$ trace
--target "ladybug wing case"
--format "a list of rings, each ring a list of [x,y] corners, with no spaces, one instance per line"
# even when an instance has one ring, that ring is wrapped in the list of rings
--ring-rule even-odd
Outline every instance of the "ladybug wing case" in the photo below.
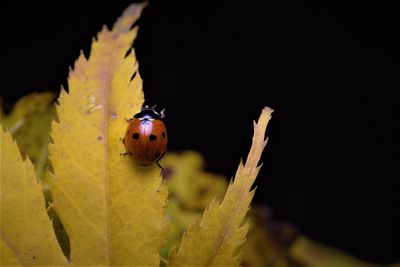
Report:
[[[165,151],[167,143],[167,136],[166,129],[164,124],[161,120],[157,119],[142,119],[134,118],[130,123],[127,130],[124,141],[125,147],[127,152],[131,154],[137,164],[145,166],[150,165],[155,162],[159,160],[163,155]]]

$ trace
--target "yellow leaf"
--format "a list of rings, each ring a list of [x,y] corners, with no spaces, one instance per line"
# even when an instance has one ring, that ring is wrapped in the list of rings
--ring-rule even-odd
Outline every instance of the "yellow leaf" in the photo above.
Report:
[[[54,101],[56,96],[54,92],[43,92],[41,93],[34,93],[24,96],[16,102],[10,114],[2,116],[1,121],[4,126],[12,135],[13,139],[15,139],[23,156],[28,155],[34,165],[36,177],[42,181],[46,204],[53,202],[46,186],[47,180],[47,168],[51,166],[48,157],[48,145],[50,137],[50,131],[51,121],[56,115]],[[58,239],[65,255],[68,256],[69,252],[68,238],[60,220],[52,208],[47,210],[53,224],[57,239]]]
[[[50,189],[54,200],[54,207],[62,222],[70,239],[72,264],[79,265],[119,266],[123,265],[138,266],[159,266],[160,262],[159,250],[165,242],[166,232],[166,223],[164,216],[167,194],[166,187],[162,185],[160,170],[157,166],[143,167],[136,165],[129,156],[125,157],[119,155],[126,151],[120,139],[124,136],[127,125],[125,119],[138,112],[143,103],[142,81],[140,77],[134,51],[126,56],[137,34],[137,27],[131,30],[132,26],[139,17],[145,4],[134,4],[126,9],[111,31],[104,27],[93,42],[89,59],[81,54],[68,78],[69,94],[62,90],[57,108],[59,123],[52,124],[52,139],[54,143],[49,146],[50,157],[54,170],[54,175],[49,180]]]
[[[223,176],[203,171],[204,160],[199,152],[191,151],[187,151],[180,153],[168,153],[161,162],[164,169],[164,177],[166,178],[169,195],[167,210],[167,215],[169,219],[169,227],[167,243],[162,249],[161,254],[164,258],[168,258],[168,253],[173,246],[179,244],[182,235],[189,225],[201,216],[201,212],[214,197],[221,199],[226,190],[227,182]]]
[[[222,203],[214,199],[205,211],[201,219],[189,227],[188,231],[184,234],[179,249],[180,250],[172,249],[170,255],[168,266],[238,266],[240,263],[240,252],[238,252],[240,245],[245,241],[245,237],[248,230],[248,224],[241,225],[244,218],[249,208],[254,192],[251,188],[261,166],[257,166],[263,150],[266,144],[264,137],[265,131],[272,112],[272,110],[266,107],[263,110],[259,119],[258,123],[254,123],[254,131],[253,142],[245,166],[240,162],[234,181],[230,183]]]
[[[31,162],[26,159],[24,163],[16,144],[12,140],[11,135],[1,130],[1,151],[0,155],[1,167],[1,204],[0,208],[1,218],[0,230],[1,236],[1,246],[0,261],[2,266],[8,266],[18,264],[25,266],[51,265],[56,266],[65,265],[66,261],[57,242],[51,223],[46,213],[45,204],[41,186],[37,181]]]
[[[201,217],[201,213],[198,211],[186,210],[182,208],[179,204],[181,204],[175,199],[173,199],[168,201],[167,211],[167,215],[169,219],[169,229],[167,238],[167,242],[163,248],[160,253],[163,259],[168,259],[168,254],[172,247],[179,245],[182,235],[189,225],[194,222]]]

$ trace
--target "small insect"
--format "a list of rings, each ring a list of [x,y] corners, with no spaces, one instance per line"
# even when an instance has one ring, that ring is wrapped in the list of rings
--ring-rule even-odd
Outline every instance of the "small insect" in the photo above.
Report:
[[[148,166],[155,163],[162,169],[161,165],[159,164],[159,160],[163,157],[166,151],[167,142],[168,140],[166,128],[162,119],[165,117],[163,108],[159,113],[154,110],[155,106],[151,108],[146,105],[141,111],[128,120],[129,124],[123,141],[125,146],[126,152],[121,155],[131,155],[137,164],[143,166]]]

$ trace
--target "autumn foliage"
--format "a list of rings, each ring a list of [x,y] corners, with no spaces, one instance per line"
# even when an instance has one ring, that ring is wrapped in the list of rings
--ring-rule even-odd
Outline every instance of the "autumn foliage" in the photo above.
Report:
[[[160,266],[160,252],[165,244],[169,227],[166,212],[168,192],[157,166],[145,167],[138,166],[128,157],[119,156],[124,149],[120,139],[126,129],[126,119],[138,112],[144,101],[142,84],[134,51],[131,47],[139,29],[133,26],[141,14],[144,4],[134,4],[127,8],[110,31],[105,26],[93,42],[89,59],[81,54],[70,73],[68,80],[68,93],[62,88],[51,126],[51,141],[48,146],[49,158],[47,163],[47,141],[45,148],[46,171],[35,177],[34,168],[29,159],[24,160],[9,133],[1,131],[1,184],[2,188],[1,223],[1,265],[23,265],[132,266]],[[240,265],[240,249],[248,230],[248,224],[244,220],[254,193],[251,188],[259,170],[258,163],[265,144],[264,133],[272,111],[266,107],[254,127],[253,144],[245,164],[240,164],[235,178],[229,185],[221,203],[214,198],[204,212],[202,217],[192,223],[180,243],[179,248],[172,248],[169,259],[165,259],[168,266],[182,266],[193,265],[216,266],[224,265],[235,266]],[[43,190],[52,198],[46,209],[54,211],[69,239],[69,256],[65,257],[58,243],[51,221],[46,213]]]
[[[68,76],[68,92],[62,88],[56,103],[54,94],[49,92],[25,96],[18,101],[9,115],[1,113],[0,148],[1,221],[0,228],[0,266],[213,266],[336,267],[370,267],[379,265],[367,263],[344,253],[317,243],[301,235],[289,245],[284,245],[270,230],[271,221],[264,208],[250,207],[255,191],[254,183],[260,169],[259,161],[266,145],[265,132],[273,110],[265,107],[255,125],[252,145],[245,161],[240,163],[235,176],[228,184],[225,177],[203,171],[204,160],[198,152],[167,153],[162,162],[165,170],[163,178],[157,165],[146,167],[139,166],[129,157],[119,156],[126,151],[120,138],[124,136],[127,124],[125,119],[138,112],[144,103],[144,95],[135,52],[132,47],[139,29],[135,24],[146,4],[133,4],[127,8],[111,29],[104,27],[93,41],[89,58],[81,53]]]

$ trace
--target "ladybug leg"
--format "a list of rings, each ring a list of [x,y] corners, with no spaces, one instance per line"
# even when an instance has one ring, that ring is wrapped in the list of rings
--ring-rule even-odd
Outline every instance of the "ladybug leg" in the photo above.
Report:
[[[130,152],[126,152],[124,153],[120,153],[120,156],[132,155],[131,154]]]
[[[157,166],[161,169],[161,173],[164,169],[160,163],[158,162],[160,161],[156,161]]]
[[[124,118],[127,123],[131,122],[133,119],[134,118],[130,118],[128,119],[129,118]]]
[[[163,174],[164,168],[162,166],[159,162],[160,161],[156,161],[157,166],[161,169],[160,174],[160,178]]]
[[[123,142],[125,145],[125,138],[119,138],[120,142]]]
[[[159,162],[164,156],[166,151],[167,150],[165,150],[160,157],[156,162],[157,166],[161,169],[160,176],[162,176],[164,169],[160,163]]]
[[[160,157],[157,161],[157,162],[161,160],[165,155],[167,150],[166,151],[166,148]]]

